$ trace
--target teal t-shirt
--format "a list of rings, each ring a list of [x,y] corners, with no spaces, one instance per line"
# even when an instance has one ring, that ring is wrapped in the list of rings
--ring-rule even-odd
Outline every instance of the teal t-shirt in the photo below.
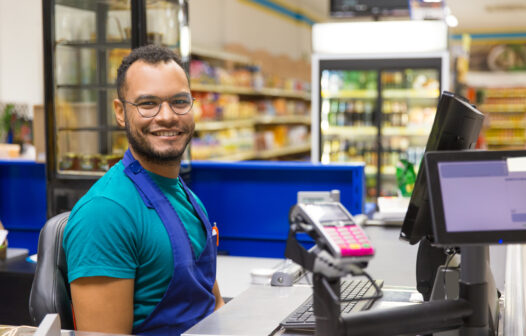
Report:
[[[117,278],[134,279],[134,327],[144,320],[161,300],[171,280],[174,268],[174,263],[171,245],[166,229],[156,211],[145,206],[133,183],[124,173],[124,165],[120,161],[93,185],[87,194],[82,197],[72,210],[64,232],[63,242],[68,268],[68,281],[72,282],[80,277],[103,276]],[[174,207],[186,230],[196,257],[202,253],[206,243],[206,235],[204,227],[186,195],[179,179],[172,179],[149,173]],[[198,203],[206,214],[204,206],[196,196]],[[180,237],[181,243],[187,243],[187,237]]]

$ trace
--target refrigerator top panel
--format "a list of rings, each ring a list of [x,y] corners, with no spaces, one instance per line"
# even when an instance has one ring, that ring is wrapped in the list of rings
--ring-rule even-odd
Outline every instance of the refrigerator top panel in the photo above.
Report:
[[[312,39],[313,51],[317,53],[340,54],[385,54],[431,52],[447,51],[448,26],[442,21],[418,21],[393,21],[371,22],[343,22],[314,24],[312,31]]]

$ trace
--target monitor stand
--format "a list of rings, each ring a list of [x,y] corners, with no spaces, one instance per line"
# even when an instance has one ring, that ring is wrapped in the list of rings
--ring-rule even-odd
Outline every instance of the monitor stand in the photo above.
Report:
[[[489,258],[489,246],[462,246],[461,251],[460,263],[458,258],[453,258],[447,267],[443,265],[439,267],[437,273],[431,295],[431,300],[456,299],[460,296],[464,298],[469,295],[475,295],[474,292],[467,293],[465,290],[461,293],[460,287],[467,288],[462,284],[470,284],[472,289],[479,292],[484,291],[486,295],[480,293],[481,299],[480,305],[488,305],[487,312],[479,311],[474,320],[474,325],[483,320],[487,321],[486,326],[478,328],[471,325],[469,335],[496,335],[498,330],[499,308],[498,295],[494,279],[490,269]],[[459,330],[452,330],[443,332],[435,333],[436,336],[455,336],[463,333]],[[482,288],[486,288],[485,292]]]

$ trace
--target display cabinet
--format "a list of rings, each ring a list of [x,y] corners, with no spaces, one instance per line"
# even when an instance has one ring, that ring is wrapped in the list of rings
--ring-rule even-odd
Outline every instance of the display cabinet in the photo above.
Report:
[[[436,53],[379,54],[365,58],[361,55],[345,55],[317,54],[313,55],[312,122],[312,160],[324,163],[365,162],[367,200],[374,201],[380,196],[395,196],[399,194],[396,172],[402,159],[412,163],[417,170],[424,153],[426,143],[433,121],[440,93],[448,88],[448,76],[449,62],[447,52]]]
[[[46,150],[48,217],[69,210],[99,177],[121,158],[128,147],[125,130],[117,125],[113,111],[113,100],[117,97],[115,81],[117,69],[122,59],[133,48],[148,44],[160,44],[175,50],[188,64],[189,56],[189,38],[187,4],[184,0],[43,0],[45,106],[46,124]]]

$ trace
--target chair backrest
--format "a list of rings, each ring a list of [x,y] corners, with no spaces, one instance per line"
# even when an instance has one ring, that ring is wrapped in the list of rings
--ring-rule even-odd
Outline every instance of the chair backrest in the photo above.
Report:
[[[38,243],[37,264],[29,301],[29,311],[33,324],[38,325],[46,315],[54,313],[59,314],[62,328],[67,329],[73,329],[74,327],[71,305],[71,298],[67,276],[67,267],[65,255],[62,244],[63,238],[63,233],[69,217],[69,212],[65,212],[49,219],[41,230]]]

